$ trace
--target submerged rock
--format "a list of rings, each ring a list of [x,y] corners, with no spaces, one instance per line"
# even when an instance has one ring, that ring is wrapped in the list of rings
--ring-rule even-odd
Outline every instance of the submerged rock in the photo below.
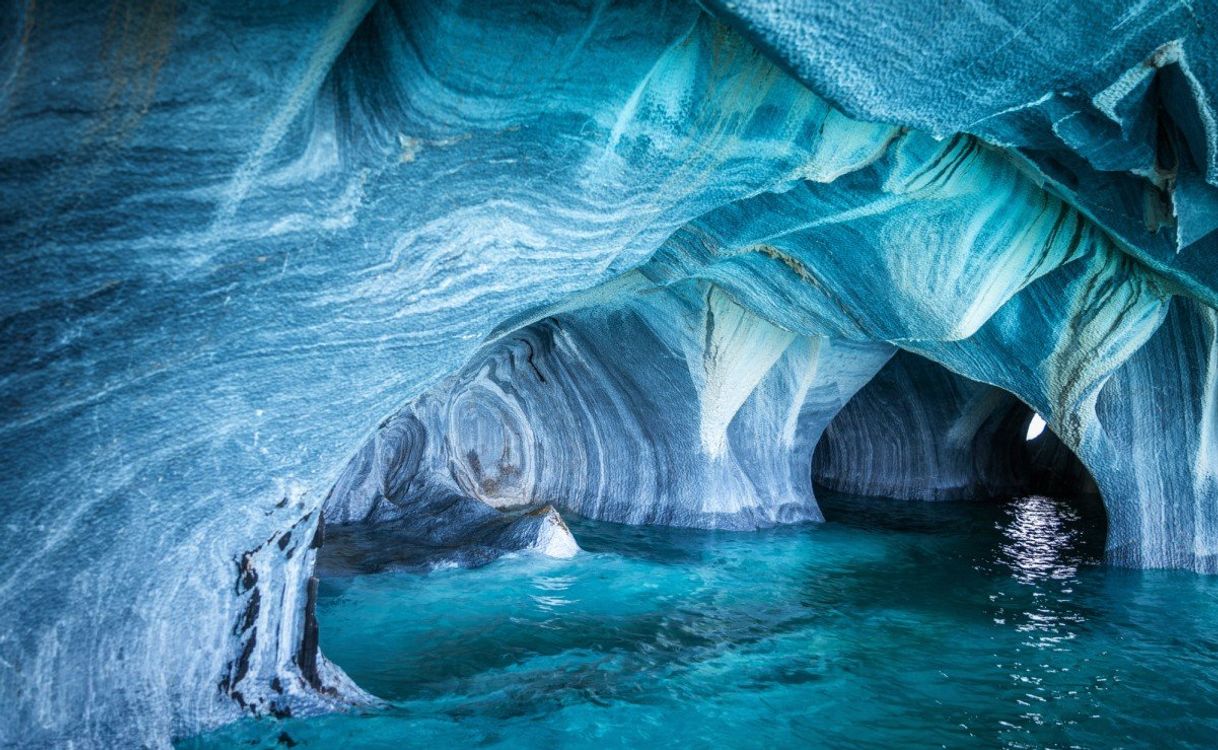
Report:
[[[515,549],[533,551],[555,558],[571,558],[580,550],[577,542],[558,512],[551,506],[547,505],[524,513],[511,523],[499,537],[499,544],[512,545]]]
[[[477,567],[514,553],[534,553],[554,558],[570,558],[579,552],[579,546],[563,519],[551,505],[530,510],[507,513],[497,511],[474,518],[461,518],[461,511],[453,509],[431,509],[429,520],[441,519],[451,524],[441,533],[416,521],[426,514],[390,522],[362,522],[331,527],[323,553],[318,558],[318,575],[342,576],[373,573],[388,569],[423,571],[447,567]],[[474,502],[453,499],[454,506]]]

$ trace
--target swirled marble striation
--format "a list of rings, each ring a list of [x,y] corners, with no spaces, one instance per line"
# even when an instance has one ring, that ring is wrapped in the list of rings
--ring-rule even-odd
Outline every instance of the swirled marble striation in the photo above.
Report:
[[[1214,9],[1209,3],[1079,2],[1068,8],[1005,0],[974,3],[957,19],[891,0],[854,12],[823,2],[645,3],[362,0],[257,4],[11,0],[0,8],[0,334],[0,498],[0,746],[153,747],[241,716],[329,711],[369,700],[317,651],[313,565],[325,524],[378,521],[482,558],[515,548],[573,553],[556,512],[514,517],[493,506],[536,502],[612,520],[748,527],[818,517],[808,470],[818,434],[896,348],[912,351],[970,380],[999,387],[1038,411],[1096,479],[1109,511],[1113,561],[1213,571],[1216,548],[1214,304],[1218,301]]]
[[[430,498],[474,498],[493,508],[533,507],[548,504],[592,518],[626,523],[746,529],[821,518],[811,487],[809,457],[827,423],[892,354],[891,345],[796,335],[755,316],[711,284],[690,282],[665,288],[647,286],[638,278],[634,294],[616,301],[563,312],[499,337],[452,378],[384,423],[343,474],[325,504],[326,518],[341,522],[435,523],[435,517],[452,518],[451,505],[437,506]]]

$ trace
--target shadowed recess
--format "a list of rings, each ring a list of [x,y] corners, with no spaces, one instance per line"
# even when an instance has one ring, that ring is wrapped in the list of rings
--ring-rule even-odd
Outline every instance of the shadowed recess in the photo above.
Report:
[[[562,518],[760,533],[825,516],[809,468],[826,428],[825,481],[923,499],[1082,484],[1071,453],[1095,481],[1108,518],[1104,560],[1122,566],[1218,573],[1218,127],[1215,5],[1193,2],[980,0],[951,11],[905,0],[877,0],[855,9],[833,2],[362,0],[273,3],[8,0],[0,11],[0,499],[0,747],[157,747],[245,717],[306,717],[375,703],[325,656],[315,559],[328,531],[350,567],[484,565],[507,553],[580,559],[578,538]],[[945,438],[914,446],[849,427],[873,383],[886,417]],[[1016,446],[1027,410],[1046,419],[1044,443]],[[402,543],[360,545],[357,526]],[[921,384],[916,402],[898,384]]]

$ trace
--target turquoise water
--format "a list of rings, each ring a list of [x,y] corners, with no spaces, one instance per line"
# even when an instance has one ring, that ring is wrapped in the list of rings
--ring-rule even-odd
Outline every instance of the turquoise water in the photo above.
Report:
[[[571,525],[585,552],[573,560],[505,559],[480,569],[400,572],[322,579],[318,610],[324,651],[366,689],[388,701],[383,709],[306,719],[244,722],[179,746],[184,748],[300,746],[326,748],[527,748],[894,747],[1063,748],[1170,747],[1211,749],[1218,746],[1218,578],[1175,572],[1141,572],[1102,567],[1102,512],[1036,496],[999,504],[917,504],[835,497],[824,502],[828,523],[752,533],[697,532],[577,522]]]

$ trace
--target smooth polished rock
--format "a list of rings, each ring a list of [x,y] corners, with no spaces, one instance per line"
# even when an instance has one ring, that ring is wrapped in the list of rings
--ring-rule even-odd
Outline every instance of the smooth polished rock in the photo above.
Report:
[[[1212,4],[970,4],[954,34],[924,33],[942,16],[893,2],[846,14],[831,4],[735,3],[711,15],[692,3],[350,2],[93,4],[12,2],[0,9],[0,335],[0,498],[0,746],[154,747],[247,714],[336,710],[368,699],[317,652],[312,548],[326,496],[356,455],[386,487],[351,481],[347,520],[385,511],[435,478],[440,446],[406,444],[413,430],[474,442],[450,455],[480,457],[453,476],[472,516],[517,484],[494,464],[496,442],[478,408],[512,401],[467,393],[476,415],[458,430],[407,421],[382,431],[403,409],[445,389],[487,347],[513,347],[506,334],[567,316],[581,319],[589,374],[627,374],[586,402],[649,404],[646,422],[598,412],[583,425],[663,424],[654,452],[680,459],[679,472],[641,451],[639,476],[662,477],[633,507],[628,493],[596,490],[636,482],[624,460],[584,479],[540,479],[530,500],[655,519],[754,514],[748,525],[816,517],[806,473],[816,429],[785,431],[802,383],[819,425],[863,383],[863,365],[899,346],[1012,393],[1044,415],[1099,481],[1114,524],[1109,550],[1122,563],[1212,568],[1212,374],[1215,237]],[[644,314],[621,342],[592,319],[594,309],[632,310],[697,289],[715,294]],[[1152,494],[1133,439],[1187,447]],[[1128,390],[1147,391],[1163,419],[1122,416]],[[580,440],[573,451],[604,445],[631,459],[623,442]],[[687,325],[646,340],[645,328]]]
[[[713,528],[749,529],[805,520],[822,520],[811,486],[809,466],[813,450],[828,422],[892,354],[892,346],[792,334],[747,311],[713,285],[694,282],[655,288],[638,277],[616,288],[634,290],[617,299],[568,310],[499,336],[450,379],[383,424],[346,469],[325,503],[326,518],[346,523],[459,524],[457,510],[467,505],[427,500],[456,497],[479,501],[486,509],[553,506],[590,518],[624,523]]]

